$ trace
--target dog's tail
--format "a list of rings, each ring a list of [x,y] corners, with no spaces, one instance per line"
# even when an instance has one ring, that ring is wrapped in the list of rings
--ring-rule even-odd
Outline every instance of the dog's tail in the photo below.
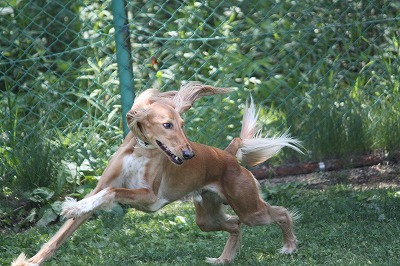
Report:
[[[246,165],[250,166],[254,166],[263,162],[275,155],[284,147],[288,147],[298,152],[303,153],[301,150],[302,146],[300,141],[292,137],[286,132],[280,135],[271,138],[263,137],[262,138],[261,129],[257,127],[257,122],[259,113],[256,109],[252,97],[250,97],[250,104],[247,100],[244,111],[241,134],[240,135],[241,143],[238,147],[236,154],[237,159]]]

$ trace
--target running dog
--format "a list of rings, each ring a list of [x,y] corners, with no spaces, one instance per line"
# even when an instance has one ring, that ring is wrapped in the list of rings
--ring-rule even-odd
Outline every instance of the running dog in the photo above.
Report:
[[[133,208],[146,212],[155,212],[164,206],[189,194],[193,196],[196,213],[196,222],[202,231],[225,231],[229,233],[229,237],[221,255],[217,258],[206,258],[207,262],[214,264],[232,263],[239,245],[241,234],[241,224],[252,226],[268,225],[275,222],[280,225],[283,235],[283,244],[282,253],[291,253],[297,251],[297,241],[292,228],[295,215],[283,207],[270,205],[261,198],[258,183],[249,170],[241,166],[239,162],[249,166],[254,166],[268,159],[285,146],[300,152],[301,143],[285,134],[272,138],[265,138],[258,132],[257,123],[258,115],[252,99],[245,107],[240,137],[234,138],[225,150],[189,141],[183,131],[184,122],[180,115],[189,109],[199,97],[230,92],[231,89],[214,87],[194,82],[188,82],[177,91],[160,92],[154,89],[148,89],[138,96],[126,117],[130,132],[105,169],[95,189],[83,199],[78,201],[67,197],[63,206],[62,214],[67,220],[59,230],[40,250],[36,255],[27,260],[23,253],[11,264],[14,266],[31,265],[39,265],[51,257],[64,241],[97,210],[108,208],[116,203],[130,204]],[[226,215],[224,205],[230,205],[237,216]]]

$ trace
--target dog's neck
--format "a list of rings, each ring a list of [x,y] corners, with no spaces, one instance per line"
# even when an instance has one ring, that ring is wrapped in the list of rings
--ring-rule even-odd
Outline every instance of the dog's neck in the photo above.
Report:
[[[140,139],[137,137],[135,137],[136,139],[137,144],[142,148],[145,149],[154,149],[157,148],[153,145]]]

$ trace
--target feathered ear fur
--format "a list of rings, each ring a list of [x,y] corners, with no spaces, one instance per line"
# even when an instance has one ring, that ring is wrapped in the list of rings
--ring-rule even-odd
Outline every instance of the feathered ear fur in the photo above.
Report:
[[[148,89],[137,96],[131,109],[126,116],[128,125],[130,129],[134,134],[137,137],[145,141],[145,137],[140,127],[140,123],[145,117],[147,113],[147,107],[156,100],[153,98],[157,98],[160,93],[157,89]]]
[[[146,141],[146,137],[144,135],[140,125],[141,121],[145,118],[147,111],[147,109],[143,108],[136,108],[136,109],[129,111],[126,116],[128,124],[129,127],[133,134],[137,137],[144,141]]]
[[[189,82],[183,85],[182,85],[180,89],[173,98],[172,100],[175,106],[175,110],[179,113],[182,113],[187,110],[191,108],[194,102],[202,96],[206,96],[231,92],[233,90],[230,88],[219,88],[207,85],[197,82]]]

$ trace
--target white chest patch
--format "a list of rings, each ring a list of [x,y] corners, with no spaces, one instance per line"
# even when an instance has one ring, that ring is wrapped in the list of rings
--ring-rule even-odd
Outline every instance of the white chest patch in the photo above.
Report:
[[[155,176],[153,176],[157,174],[157,164],[154,169],[149,165],[150,160],[154,160],[154,158],[148,158],[143,156],[139,156],[135,154],[131,154],[126,156],[123,158],[122,167],[120,174],[109,186],[116,187],[132,189],[141,189],[145,188],[151,190],[153,189],[153,183]],[[162,188],[162,184],[157,192],[157,199],[146,199],[142,201],[138,200],[134,200],[130,203],[132,207],[147,212],[152,212],[156,211],[164,206],[171,201],[167,199],[163,196]]]
[[[122,169],[119,177],[113,182],[112,186],[117,187],[123,187],[133,189],[146,188],[150,188],[150,184],[148,182],[145,178],[145,170],[146,172],[145,165],[151,159],[142,156],[138,156],[134,154],[129,155],[123,158]]]

